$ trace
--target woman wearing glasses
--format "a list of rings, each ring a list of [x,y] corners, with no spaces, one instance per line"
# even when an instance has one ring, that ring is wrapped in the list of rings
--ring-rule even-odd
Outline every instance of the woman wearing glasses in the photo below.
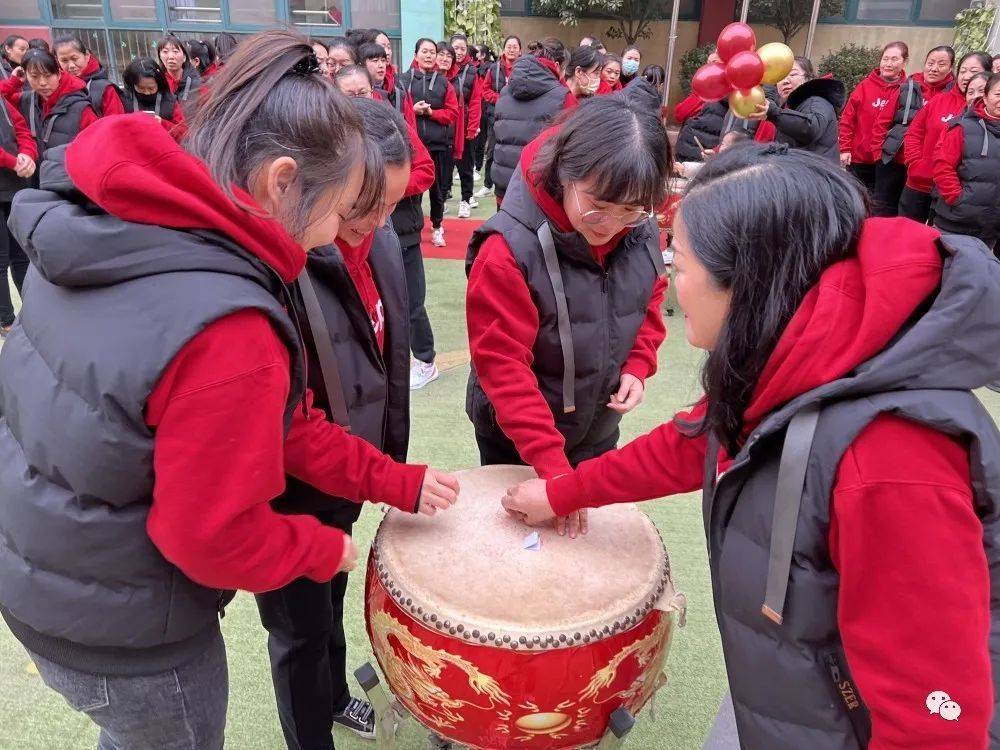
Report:
[[[656,371],[657,350],[666,336],[660,309],[666,285],[652,206],[661,205],[672,159],[666,133],[658,117],[617,97],[601,97],[572,112],[562,124],[545,132],[525,147],[506,194],[502,209],[474,233],[466,261],[468,270],[467,317],[473,369],[467,395],[467,412],[473,423],[483,464],[529,464],[545,479],[565,473],[581,461],[601,454],[617,446],[620,418],[642,402],[645,380]],[[556,522],[561,533],[585,530],[585,519],[578,513]],[[592,134],[606,130],[636,134],[628,139],[594,139]]]

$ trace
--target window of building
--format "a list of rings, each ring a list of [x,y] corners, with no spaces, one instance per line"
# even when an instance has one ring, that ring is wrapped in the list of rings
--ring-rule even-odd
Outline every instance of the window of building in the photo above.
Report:
[[[953,22],[957,14],[970,6],[968,0],[921,0],[918,20],[922,22],[941,22],[949,24]]]
[[[277,10],[274,0],[228,0],[228,11],[230,23],[234,25],[255,26],[273,26],[278,23]]]
[[[0,9],[0,18],[8,19],[12,21],[32,21],[40,19],[40,12],[37,0],[4,0],[2,9]]]
[[[168,18],[170,22],[186,24],[218,24],[222,22],[221,0],[167,0]]]
[[[842,15],[823,18],[824,23],[840,23],[882,25],[951,25],[957,13],[970,6],[970,0],[847,0]]]
[[[399,29],[401,24],[400,19],[400,0],[354,0],[350,5],[350,23],[353,28]]]
[[[52,0],[52,11],[53,17],[58,19],[73,20],[102,19],[103,15],[103,8],[101,0]]]
[[[113,20],[121,22],[157,21],[156,0],[110,0],[110,9]]]
[[[292,23],[302,25],[312,25],[332,27],[343,27],[343,8],[340,0],[289,0],[290,19]]]
[[[502,15],[526,16],[557,16],[557,12],[542,12],[537,9],[533,0],[501,0],[501,11]],[[680,0],[679,17],[684,20],[696,20],[700,18],[701,0]],[[667,3],[663,8],[657,10],[657,19],[670,18],[671,4]],[[585,18],[598,18],[607,17],[597,13],[592,14],[585,14]]]

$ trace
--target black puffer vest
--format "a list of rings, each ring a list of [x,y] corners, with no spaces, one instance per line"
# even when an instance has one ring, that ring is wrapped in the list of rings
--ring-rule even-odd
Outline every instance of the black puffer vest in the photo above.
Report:
[[[351,433],[365,440],[400,462],[405,462],[409,435],[409,317],[406,284],[399,242],[391,227],[382,227],[376,230],[368,260],[382,301],[385,328],[384,351],[380,351],[371,322],[338,248],[332,244],[309,252],[306,270],[314,295],[304,288],[302,275],[292,286],[293,297],[299,319],[309,324],[303,326],[303,338],[308,360],[308,386],[314,394],[314,404],[339,424],[346,421]],[[274,501],[275,510],[287,513],[320,512],[339,500],[289,475],[285,493]],[[331,342],[336,371],[334,378],[326,371],[327,361],[318,355],[315,337],[324,333]],[[341,500],[354,520],[360,515],[362,504]],[[328,381],[331,387],[341,386],[332,408],[327,387]]]
[[[469,121],[469,103],[471,102],[477,79],[477,73],[475,65],[467,58],[466,62],[461,69],[452,82],[459,100],[463,113],[463,127],[468,131]]]
[[[146,533],[154,486],[154,435],[144,420],[147,400],[177,352],[212,322],[240,310],[255,309],[267,315],[291,355],[290,389],[285,409],[286,428],[305,388],[299,334],[286,312],[287,292],[278,274],[222,236],[125,222],[100,211],[77,192],[65,172],[62,149],[54,149],[42,167],[44,190],[23,190],[16,199],[9,225],[32,261],[19,320],[0,353],[0,593],[0,610],[14,634],[28,649],[67,667],[97,674],[148,674],[169,669],[199,655],[217,633],[220,610],[232,595],[194,583],[160,553]]]
[[[717,441],[709,440],[703,507],[716,611],[742,748],[775,750],[861,750],[869,745],[870,719],[863,695],[853,681],[838,627],[838,575],[829,551],[830,501],[841,457],[861,431],[881,414],[893,414],[951,435],[969,444],[975,506],[982,522],[991,578],[993,623],[990,641],[994,685],[1000,680],[1000,437],[993,419],[969,390],[1000,376],[995,354],[998,345],[996,311],[1000,305],[1000,266],[977,240],[945,236],[941,246],[948,254],[941,288],[931,307],[886,349],[845,377],[804,394],[765,418],[721,477],[716,478]],[[991,747],[997,746],[1000,712],[994,712]]]
[[[989,242],[1000,238],[1000,122],[989,120],[970,110],[951,124],[950,128],[961,127],[964,133],[963,154],[957,170],[962,186],[962,193],[953,205],[949,205],[939,196],[935,202],[935,225],[944,231],[975,236]]]
[[[410,94],[414,102],[425,101],[436,111],[444,108],[449,84],[447,77],[436,70],[428,73],[412,68],[399,77],[399,85],[406,92]],[[429,151],[451,151],[452,143],[449,134],[449,126],[437,122],[428,116],[417,116],[417,128],[419,137]]]
[[[793,147],[821,155],[839,163],[838,126],[838,117],[846,102],[846,89],[840,81],[822,78],[806,81],[792,92],[784,106],[773,106],[769,109],[768,118],[776,126],[775,140]]]
[[[106,72],[103,66],[99,66],[98,70],[88,76],[84,79],[87,84],[87,92],[92,107],[99,117],[104,117],[103,99],[106,91],[109,87],[115,90],[120,99],[122,99],[122,91],[113,83],[109,80]]]
[[[569,91],[550,69],[542,65],[536,57],[528,55],[518,59],[512,70],[510,78],[497,103],[494,116],[495,147],[491,175],[498,195],[504,195],[518,165],[523,148],[549,126],[563,108]]]
[[[183,68],[181,76],[175,96],[178,102],[185,104],[195,99],[195,95],[202,84],[202,80],[195,67],[191,63],[186,63]]]
[[[607,258],[603,269],[593,258],[591,247],[577,232],[562,233],[554,229],[528,191],[519,168],[515,174],[500,211],[473,233],[465,265],[469,272],[482,244],[490,234],[501,233],[526,281],[539,312],[539,329],[533,350],[533,368],[541,392],[552,411],[557,429],[566,439],[566,455],[573,465],[613,448],[618,441],[620,415],[606,407],[610,395],[618,385],[623,364],[632,349],[645,315],[653,287],[664,267],[655,224],[648,223],[630,231]],[[473,367],[468,384],[466,410],[478,433],[503,437],[493,409]]]
[[[483,72],[484,78],[489,72],[491,81],[491,87],[499,96],[505,88],[508,82],[508,77],[501,60],[498,60],[485,68]],[[495,104],[494,104],[483,99],[483,110],[487,126],[492,127],[495,114]]]
[[[679,133],[676,146],[676,161],[702,161],[702,147],[707,150],[717,147],[721,141],[725,120],[730,111],[723,100],[716,102],[706,102],[699,113],[687,119],[683,124]]]
[[[903,143],[904,138],[909,126],[919,110],[924,106],[925,102],[922,89],[918,81],[910,76],[900,89],[896,108],[894,114],[892,123],[883,143],[881,160],[883,164],[888,164],[893,160]]]
[[[19,148],[11,115],[6,102],[0,100],[0,149],[15,157],[19,154]],[[30,185],[30,180],[19,178],[13,169],[0,169],[0,202],[9,202],[18,191]]]
[[[174,121],[175,109],[178,105],[177,101],[173,94],[168,91],[164,93],[158,93],[151,103],[147,102],[150,106],[145,106],[132,91],[126,89],[122,94],[123,106],[127,114],[139,111],[152,113],[165,120]]]
[[[75,91],[62,96],[47,116],[43,117],[41,100],[32,90],[22,92],[20,100],[20,111],[36,140],[40,162],[45,158],[47,150],[71,143],[79,133],[81,118],[85,110],[91,107],[86,91]],[[37,186],[41,170],[37,170],[31,184]]]

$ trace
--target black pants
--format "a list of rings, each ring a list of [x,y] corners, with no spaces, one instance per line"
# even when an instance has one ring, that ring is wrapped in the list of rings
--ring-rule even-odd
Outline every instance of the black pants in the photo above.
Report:
[[[873,210],[874,216],[893,217],[898,215],[901,195],[906,181],[907,171],[904,165],[893,162],[886,164],[880,162],[876,165],[875,174],[874,205]]]
[[[867,190],[870,196],[874,197],[876,180],[875,173],[875,164],[851,164],[848,169],[858,180],[860,180]]]
[[[346,668],[346,643],[343,620],[344,604],[348,575],[342,572],[327,583],[318,583],[303,577],[278,590],[258,595],[256,599],[262,624],[268,632],[268,649],[280,723],[289,750],[333,750],[333,716],[346,708],[350,700]],[[335,511],[318,517],[325,523],[349,533],[353,524],[343,522],[342,515]]]
[[[29,260],[21,247],[10,231],[7,225],[7,220],[10,215],[11,207],[10,202],[0,203],[0,219],[3,225],[0,229],[0,326],[7,327],[13,324],[15,317],[13,304],[10,293],[7,273],[9,268],[19,294],[23,294],[23,284],[29,265]]]
[[[476,430],[475,435],[482,466],[507,464],[512,465],[527,465],[521,457],[513,442],[498,430],[489,434]]]
[[[402,248],[409,303],[410,331],[410,347],[414,357],[425,363],[434,362],[435,356],[433,332],[425,306],[426,292],[426,279],[420,243]]]
[[[486,117],[484,116],[481,121],[481,129],[474,142],[474,166],[476,170],[482,172],[486,153],[486,146],[488,137],[489,125]]]
[[[899,205],[899,215],[924,223],[929,223],[931,216],[933,199],[931,194],[915,190],[909,187],[904,186],[901,195]]]
[[[435,230],[441,226],[444,213],[445,196],[448,192],[450,187],[451,171],[449,167],[451,160],[451,153],[447,150],[429,152],[434,163],[435,171],[435,180],[429,191],[430,203],[430,215],[432,226]]]
[[[487,139],[485,149],[485,161],[483,175],[483,183],[486,188],[492,189],[494,185],[491,174],[495,145],[495,133],[493,125],[491,124],[487,135]]]
[[[452,160],[453,166],[457,168],[460,179],[461,193],[461,200],[467,202],[472,198],[474,182],[474,142],[470,141],[466,141],[462,157],[458,160]],[[453,170],[449,168],[449,173],[448,178],[450,184],[453,177]]]

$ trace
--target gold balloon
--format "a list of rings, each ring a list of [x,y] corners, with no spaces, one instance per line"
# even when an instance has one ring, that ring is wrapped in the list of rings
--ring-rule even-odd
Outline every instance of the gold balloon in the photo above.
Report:
[[[730,107],[735,114],[742,118],[746,118],[755,113],[758,106],[766,102],[766,96],[761,86],[758,86],[745,92],[738,90],[732,92],[729,99]]]
[[[763,45],[757,52],[764,64],[765,69],[762,83],[772,85],[776,84],[788,75],[794,64],[794,53],[788,46],[782,43],[773,42]]]

